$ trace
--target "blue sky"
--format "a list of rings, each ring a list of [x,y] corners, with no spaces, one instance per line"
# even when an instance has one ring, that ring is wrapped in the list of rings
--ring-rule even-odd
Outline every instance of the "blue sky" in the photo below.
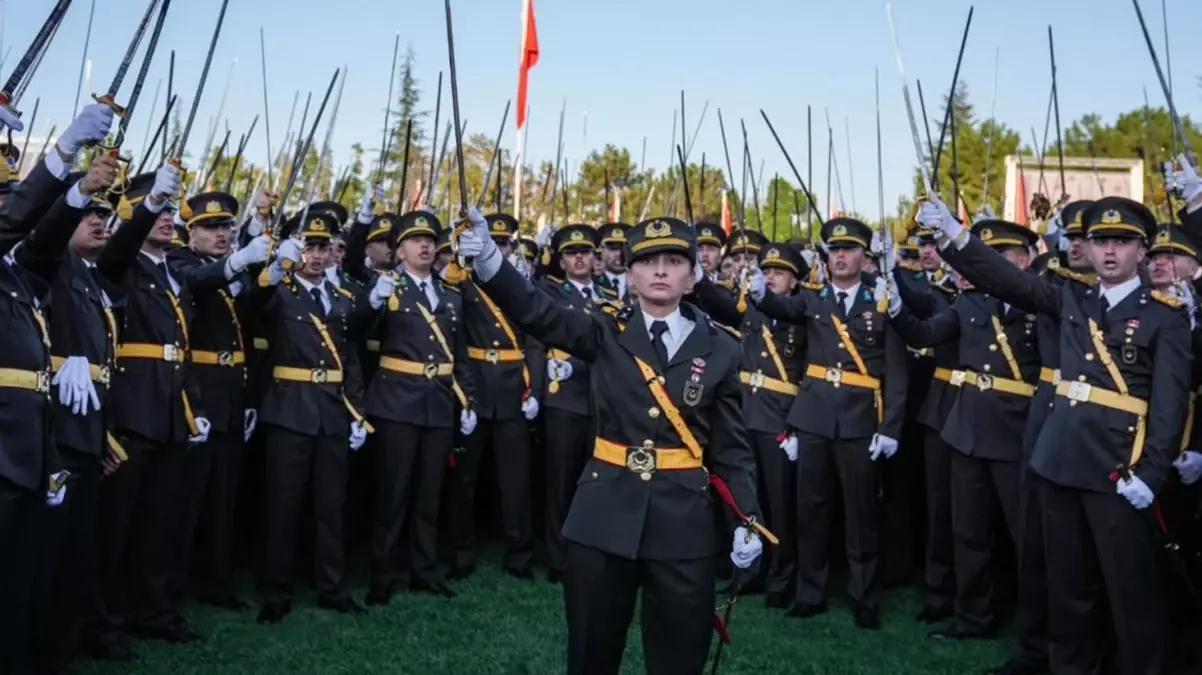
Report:
[[[711,105],[694,152],[712,164],[723,161],[716,111],[721,106],[730,137],[745,117],[754,161],[767,160],[766,175],[789,170],[757,112],[764,107],[804,172],[806,104],[814,107],[815,194],[822,201],[825,188],[825,109],[831,116],[847,207],[851,207],[853,185],[857,210],[875,218],[877,205],[873,70],[880,68],[886,205],[909,189],[914,156],[882,0],[604,0],[535,0],[542,59],[531,75],[528,163],[554,158],[558,112],[566,95],[565,153],[573,161],[586,150],[582,131],[587,112],[587,147],[599,147],[608,142],[629,147],[636,160],[647,136],[647,164],[662,168],[669,160],[673,113],[684,88],[690,132],[708,99]],[[266,28],[273,142],[281,143],[294,91],[313,91],[318,99],[335,67],[350,66],[334,144],[336,162],[346,161],[352,142],[378,148],[394,34],[416,50],[418,71],[431,109],[438,72],[447,68],[443,3],[437,0],[232,0],[190,145],[195,154],[203,144],[206,126],[216,111],[234,57],[238,58],[225,111],[235,138],[262,109],[258,30]],[[978,3],[962,70],[979,117],[989,116],[996,50],[1001,49],[995,116],[1020,131],[1042,126],[1050,80],[1046,40],[1047,24],[1056,30],[1061,112],[1064,123],[1094,111],[1108,119],[1140,105],[1145,85],[1153,105],[1164,104],[1131,4],[1124,0],[993,0]],[[494,133],[506,100],[515,96],[521,0],[454,0],[461,115],[469,121],[469,132]],[[969,0],[896,0],[893,5],[909,77],[922,79],[930,107],[949,85]],[[129,139],[130,148],[142,143],[156,80],[166,77],[168,49],[176,48],[176,90],[190,103],[218,10],[218,0],[174,0]],[[29,115],[35,97],[42,97],[38,134],[53,120],[62,129],[70,116],[91,0],[76,0],[21,105]],[[1202,22],[1202,4],[1194,0],[1167,0],[1177,105],[1182,114],[1202,115],[1202,45],[1193,33]],[[91,47],[93,91],[106,88],[147,0],[97,0]],[[12,46],[5,77],[47,14],[54,0],[1,0],[4,52]],[[1160,1],[1142,0],[1158,49],[1163,53]],[[266,155],[262,120],[247,152],[258,163]],[[850,122],[854,183],[849,180],[844,115]],[[512,115],[504,144],[514,143]]]

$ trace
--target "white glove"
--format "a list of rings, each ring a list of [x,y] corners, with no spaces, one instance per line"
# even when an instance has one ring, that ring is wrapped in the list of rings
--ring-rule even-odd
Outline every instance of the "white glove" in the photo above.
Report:
[[[732,563],[740,569],[748,569],[760,555],[763,549],[763,545],[757,532],[749,531],[745,526],[739,526],[735,530],[731,556]]]
[[[1174,173],[1174,181],[1181,189],[1183,199],[1187,202],[1187,210],[1191,213],[1201,206],[1202,202],[1195,203],[1202,195],[1202,181],[1184,153],[1177,156],[1177,163],[1181,166],[1181,170]]]
[[[955,219],[946,205],[933,192],[922,205],[917,219],[919,223],[932,230],[939,230],[949,241],[957,237],[965,228]]]
[[[1183,280],[1179,280],[1170,286],[1169,291],[1170,294],[1182,301],[1187,310],[1189,318],[1191,331],[1196,327],[1196,310],[1197,306],[1191,286],[1190,282]]]
[[[244,247],[231,254],[228,259],[228,266],[235,274],[243,271],[252,264],[266,262],[270,251],[271,239],[265,235],[261,235],[254,238]]]
[[[881,243],[882,254],[880,256],[880,268],[883,275],[892,275],[896,267],[896,255],[894,255],[894,244],[892,235],[887,226],[882,228]]]
[[[276,259],[279,261],[286,260],[290,260],[296,263],[301,263],[303,249],[300,243],[290,238],[281,242],[276,252]]]
[[[367,438],[367,431],[359,421],[352,421],[350,428],[349,443],[351,451],[357,451],[363,446]]]
[[[475,263],[475,273],[480,279],[486,282],[494,277],[500,270],[503,260],[499,253],[499,249],[489,234],[488,224],[475,207],[470,207],[468,213],[468,219],[473,227],[469,230],[462,232],[459,239],[459,255],[469,259],[473,259]]]
[[[884,245],[880,229],[872,232],[870,244],[870,252],[880,258],[884,250]]]
[[[60,152],[67,157],[74,157],[83,147],[103,141],[106,137],[113,122],[114,113],[108,106],[97,103],[86,106],[72,122],[58,139],[56,145]]]
[[[1180,475],[1182,483],[1186,485],[1192,485],[1197,482],[1202,475],[1202,453],[1192,450],[1186,450],[1180,454],[1173,464],[1177,469]]]
[[[1046,227],[1046,236],[1050,237],[1058,243],[1064,232],[1061,215],[1061,209],[1057,209],[1048,220]]]
[[[362,198],[356,217],[357,222],[364,224],[370,224],[374,219],[374,205],[376,201],[383,202],[383,190],[382,185],[377,185],[372,189],[366,190]]]
[[[100,403],[94,385],[91,380],[89,364],[87,358],[82,356],[68,357],[56,373],[51,383],[58,386],[60,405],[71,408],[74,415],[87,415],[89,410],[89,402],[92,410],[100,410]]]
[[[789,434],[784,440],[780,442],[779,446],[785,453],[790,461],[795,462],[798,456],[798,442],[795,434]]]
[[[254,409],[245,409],[244,414],[244,441],[249,443],[257,424],[257,411]]]
[[[0,106],[0,132],[6,127],[17,132],[21,132],[25,129],[22,121],[17,117],[14,111],[7,106]]]
[[[1116,484],[1116,492],[1127,499],[1132,506],[1138,510],[1146,508],[1152,504],[1154,500],[1154,495],[1150,489],[1139,477],[1133,475],[1129,478],[1122,478]]]
[[[521,405],[521,409],[527,421],[531,421],[535,419],[539,412],[539,404],[536,398],[531,396],[522,401]]]
[[[976,216],[974,219],[974,224],[980,220],[993,219],[996,217],[990,204],[986,203],[977,210]]]
[[[369,297],[370,306],[374,309],[380,309],[395,292],[396,278],[390,274],[381,274],[378,277]]]
[[[897,452],[898,442],[893,438],[879,434],[874,434],[869,447],[870,459],[875,462],[881,457],[890,458]]]
[[[540,249],[549,245],[553,236],[557,230],[556,226],[550,224],[546,224],[535,234],[535,241]]]
[[[748,293],[754,301],[759,302],[764,298],[766,291],[766,286],[764,276],[762,270],[757,267],[752,267],[749,271],[745,272],[748,280],[747,285]]]
[[[165,163],[157,170],[153,186],[150,194],[151,198],[158,202],[163,203],[180,193],[181,178],[179,169],[170,163]]]
[[[525,279],[530,279],[530,272],[529,267],[526,262],[526,259],[519,248],[508,256],[507,260]]]
[[[561,382],[569,380],[572,376],[573,372],[573,367],[570,361],[552,358],[547,363],[548,369],[548,373],[553,381]]]
[[[460,433],[464,436],[468,436],[472,434],[477,425],[478,420],[475,412],[471,410],[461,410],[460,427]]]
[[[50,484],[58,483],[60,484],[57,490],[53,490],[47,489],[46,496],[46,504],[53,507],[61,506],[65,498],[67,486],[65,481],[69,473],[64,471],[60,471],[50,475]]]
[[[203,417],[196,417],[195,421],[198,433],[186,439],[188,443],[197,444],[203,443],[208,440],[211,427],[210,421]]]
[[[884,277],[878,277],[874,291],[880,298],[879,294],[883,293],[887,294],[888,300],[888,315],[895,318],[900,312],[902,308],[902,301],[899,290],[895,288],[890,290],[886,284]]]

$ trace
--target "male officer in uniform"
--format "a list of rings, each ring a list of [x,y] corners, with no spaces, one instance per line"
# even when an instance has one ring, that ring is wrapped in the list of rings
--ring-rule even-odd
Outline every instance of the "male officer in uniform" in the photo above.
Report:
[[[972,289],[961,294],[949,308],[921,321],[903,308],[901,298],[891,299],[891,324],[912,347],[926,348],[953,341],[959,342],[959,361],[948,382],[958,391],[942,430],[942,438],[955,449],[951,462],[954,556],[956,585],[955,620],[951,627],[931,634],[940,638],[993,637],[996,633],[994,606],[995,541],[1003,530],[1017,541],[1022,432],[1041,366],[1034,315]],[[971,229],[978,238],[1020,269],[1027,270],[1038,235],[1029,228],[1000,220],[979,220]],[[999,504],[1005,530],[1000,526],[994,504]]]
[[[639,287],[640,308],[627,307],[613,316],[565,309],[527,282],[505,262],[488,235],[488,224],[473,211],[468,214],[474,228],[460,240],[460,251],[475,259],[476,274],[508,315],[535,337],[591,363],[596,429],[593,457],[584,470],[564,531],[569,544],[564,582],[569,635],[567,673],[618,673],[639,587],[644,589],[641,626],[648,673],[699,673],[704,667],[711,638],[716,552],[714,501],[707,496],[707,471],[726,481],[745,522],[736,530],[732,558],[741,567],[748,567],[760,552],[753,459],[739,412],[739,347],[696,308],[680,301],[692,283],[697,250],[692,227],[673,218],[655,218],[630,229],[626,252],[631,282]]]
[[[705,276],[712,281],[717,281],[724,247],[726,243],[726,234],[720,226],[710,222],[703,222],[695,224],[695,229],[697,233],[698,251],[698,259],[702,266]]]
[[[830,253],[830,282],[818,288],[806,288],[794,296],[766,293],[763,272],[754,268],[749,275],[749,292],[767,316],[804,325],[807,332],[806,375],[787,421],[798,433],[798,582],[793,617],[807,618],[824,612],[829,566],[827,544],[837,480],[842,487],[848,563],[850,570],[849,586],[857,628],[878,628],[878,585],[879,549],[876,462],[894,455],[903,420],[907,380],[904,343],[887,324],[883,303],[887,286],[883,278],[874,279],[861,272],[871,237],[871,229],[851,218],[835,218],[823,225],[822,237]]]
[[[1145,206],[1122,197],[1108,197],[1094,203],[1083,213],[1082,226],[1088,241],[1086,251],[1099,278],[1096,286],[1054,284],[1016,269],[968,234],[934,195],[922,209],[922,222],[941,231],[944,259],[984,291],[1024,309],[1058,317],[1060,324],[1060,379],[1050,413],[1036,441],[1030,464],[1040,480],[1049,585],[1050,671],[1055,672],[1100,672],[1109,652],[1104,609],[1108,604],[1117,641],[1117,663],[1124,674],[1163,672],[1168,632],[1155,526],[1147,511],[1177,458],[1186,414],[1191,374],[1189,321],[1179,300],[1146,286],[1137,272],[1157,223]]]
[[[374,449],[375,500],[371,534],[371,586],[366,599],[368,605],[388,605],[398,576],[394,550],[400,541],[407,547],[411,588],[447,597],[455,595],[439,575],[437,554],[438,524],[444,476],[455,430],[470,436],[477,422],[471,403],[476,391],[467,360],[462,303],[457,290],[446,285],[433,274],[435,242],[442,228],[434,214],[416,210],[400,218],[388,217],[390,246],[404,269],[400,274],[380,273],[369,296],[370,308],[379,314],[380,364],[367,389],[366,413],[377,430],[378,443]]]
[[[327,213],[300,212],[286,223],[275,261],[263,270],[250,297],[253,312],[263,315],[269,341],[269,376],[258,416],[265,429],[265,548],[261,586],[266,598],[257,618],[260,623],[278,623],[292,611],[291,573],[296,529],[306,493],[312,494],[315,582],[319,607],[343,614],[361,614],[365,610],[347,595],[343,582],[344,562],[343,517],[347,477],[348,447],[353,452],[361,448],[372,428],[359,412],[363,389],[357,351],[350,342],[350,326],[357,320],[350,292],[336,287],[326,279],[331,233],[337,226]]]
[[[470,281],[460,283],[468,343],[467,352],[477,393],[473,406],[480,426],[467,440],[467,450],[458,456],[452,479],[452,543],[455,549],[453,568],[447,576],[452,580],[464,579],[475,571],[475,494],[484,450],[490,443],[494,453],[506,550],[503,565],[507,573],[520,579],[534,579],[530,566],[533,554],[532,512],[530,488],[530,454],[528,425],[538,414],[539,402],[532,388],[533,384],[541,382],[545,365],[543,349],[520,332],[487,293]],[[518,227],[517,220],[507,214],[492,214],[487,217],[492,238],[506,259],[513,253],[512,238]]]
[[[734,266],[734,278],[739,278],[743,269],[756,259],[761,249],[768,243],[767,238],[762,233],[752,230],[741,229],[728,239],[727,255],[732,259]]]
[[[626,266],[623,253],[626,242],[627,233],[630,227],[627,223],[610,223],[600,227],[601,245],[601,255],[604,268],[601,283],[614,291],[621,302],[628,302],[630,298],[627,283]]]

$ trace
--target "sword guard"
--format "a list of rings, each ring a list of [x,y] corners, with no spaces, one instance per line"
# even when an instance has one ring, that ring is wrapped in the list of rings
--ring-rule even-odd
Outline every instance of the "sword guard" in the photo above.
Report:
[[[109,107],[117,117],[124,117],[126,110],[126,108],[116,103],[113,96],[106,94],[103,95],[93,94],[92,97],[95,102]]]

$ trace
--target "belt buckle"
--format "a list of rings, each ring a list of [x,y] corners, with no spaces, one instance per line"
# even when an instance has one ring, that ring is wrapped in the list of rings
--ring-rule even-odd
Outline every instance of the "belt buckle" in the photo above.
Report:
[[[843,375],[843,371],[841,368],[833,367],[828,367],[825,372],[824,379],[827,382],[837,386],[842,383]]]
[[[35,388],[38,393],[49,393],[51,382],[51,373],[48,371],[39,371],[36,373]]]
[[[759,371],[750,374],[748,384],[754,388],[763,388],[765,377],[763,373]]]
[[[235,365],[233,353],[228,351],[222,351],[217,354],[218,365],[226,367],[231,367]]]
[[[953,370],[949,379],[949,384],[958,387],[962,386],[966,379],[966,372],[962,370]]]
[[[1060,369],[1054,369],[1053,373],[1052,382],[1053,386],[1057,386],[1061,381],[1061,373]]]
[[[499,353],[497,349],[487,349],[485,353],[485,357],[487,362],[493,365],[499,364],[500,357]]]
[[[175,362],[179,361],[179,349],[174,345],[168,344],[163,346],[163,359],[170,362]]]
[[[325,368],[311,369],[311,383],[318,384],[325,384],[328,380],[328,372]]]
[[[1092,385],[1084,382],[1074,381],[1070,383],[1066,396],[1070,401],[1081,402],[1089,402],[1092,389]]]
[[[656,468],[656,454],[654,443],[650,440],[645,440],[641,446],[632,446],[627,448],[626,466],[630,471],[640,474],[642,481],[649,481]]]
[[[977,386],[980,391],[985,392],[991,390],[994,385],[994,380],[992,376],[987,374],[979,374],[977,377]]]
[[[434,363],[428,363],[424,365],[423,372],[424,376],[428,379],[433,379],[437,376],[438,372],[438,365]]]
[[[98,375],[97,379],[98,383],[108,386],[111,380],[111,371],[108,365],[98,366]]]

